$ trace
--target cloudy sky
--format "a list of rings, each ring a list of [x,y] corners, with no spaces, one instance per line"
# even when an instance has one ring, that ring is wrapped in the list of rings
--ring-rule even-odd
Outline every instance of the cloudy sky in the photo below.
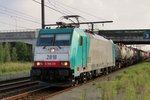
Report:
[[[111,20],[114,22],[110,24],[100,25],[96,26],[101,29],[144,29],[149,29],[150,27],[150,9],[149,11],[150,0],[45,0],[45,3],[49,8],[47,8],[46,9],[46,23],[50,24],[51,23],[55,23],[61,16],[74,14],[82,16],[81,21],[98,21]],[[39,28],[41,27],[40,12],[40,4],[37,3],[32,0],[0,0],[0,30],[24,29],[34,29]],[[58,11],[51,10],[50,8],[54,9]],[[42,0],[35,0],[39,2]]]
[[[60,17],[66,15],[78,15],[82,16],[80,21],[102,21],[111,20],[114,22],[110,24],[101,25],[97,25],[97,28],[102,29],[150,29],[150,9],[149,11],[150,0],[45,0],[45,4],[49,7],[46,7],[46,23],[48,24],[52,24],[56,22],[56,21],[60,21]],[[36,29],[41,28],[41,5],[35,2],[35,1],[39,2],[42,0],[0,0],[0,30],[6,30],[27,29]],[[145,49],[149,49],[149,45],[148,47],[144,46],[140,46],[140,48]]]

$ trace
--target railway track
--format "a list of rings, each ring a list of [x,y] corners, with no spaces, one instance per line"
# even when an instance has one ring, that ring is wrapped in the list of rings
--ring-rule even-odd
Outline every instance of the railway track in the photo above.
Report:
[[[21,93],[17,95],[3,99],[6,100],[44,100],[52,97],[61,93],[66,92],[74,88],[76,88],[91,82],[96,80],[97,79],[101,78],[103,80],[108,79],[106,78],[110,76],[106,75],[106,76],[103,75],[100,77],[98,77],[88,81],[80,84],[76,86],[72,87],[60,87],[62,88],[48,86],[48,85],[44,87],[40,88],[30,91],[23,93]]]
[[[40,82],[36,81],[31,81],[30,77],[23,77],[25,78],[11,79],[13,80],[0,81],[0,99],[5,100],[13,100],[24,99],[29,100],[27,99],[31,99],[35,98],[33,99],[36,100],[42,97],[44,97],[44,95],[47,96],[49,94],[51,94],[58,91],[62,90],[64,88],[50,88],[50,86],[46,84],[41,84]]]
[[[46,87],[43,87],[30,91],[23,93],[13,96],[6,98],[2,99],[5,100],[44,100],[48,98],[58,94],[66,91],[71,89],[71,87],[65,88],[60,88],[48,86],[44,86]]]
[[[39,84],[39,82],[35,81],[31,81],[30,77],[23,77],[25,78],[11,79],[13,80],[1,81],[0,84],[0,99],[2,99],[10,96],[15,95],[19,93],[20,93],[31,90],[32,88],[32,90],[37,88],[40,87]]]
[[[0,85],[3,84],[11,83],[21,81],[26,80],[30,80],[30,77],[28,75],[27,77],[23,77],[14,79],[4,80],[5,81],[0,81]]]
[[[124,68],[117,70],[107,75],[102,75],[86,82],[85,82],[73,87],[67,87],[63,88],[62,86],[62,88],[52,87],[51,86],[46,84],[42,85],[39,84],[39,82],[35,83],[37,82],[28,81],[32,83],[29,83],[29,84],[25,83],[26,85],[20,87],[23,87],[21,88],[17,88],[20,89],[16,91],[16,87],[15,90],[15,94],[17,91],[17,94],[9,95],[12,93],[7,91],[8,93],[6,94],[9,94],[4,97],[4,95],[2,99],[1,97],[0,99],[7,100],[44,100],[53,96],[57,95],[61,93],[66,92],[74,88],[79,87],[85,84],[89,83],[98,79],[102,80],[106,80],[109,79],[110,76],[114,75],[119,72],[124,70],[125,69],[127,68]],[[32,85],[30,87],[30,84],[34,84],[33,85],[33,88]],[[24,82],[20,83],[23,85],[24,83]],[[1,92],[0,93],[0,98],[1,96]],[[20,85],[19,83],[16,85]],[[15,87],[10,87],[13,88]],[[13,92],[12,89],[11,91]],[[9,84],[11,84],[10,82]],[[0,90],[1,91],[1,87]]]
[[[0,81],[0,99],[5,100],[44,100],[48,98],[50,98],[61,93],[66,92],[74,88],[79,87],[85,84],[89,83],[93,81],[96,81],[97,79],[104,80],[109,80],[109,78],[115,75],[115,74],[120,72],[123,71],[129,67],[124,67],[124,68],[116,70],[113,72],[107,75],[101,75],[101,76],[88,81],[84,83],[82,83],[75,87],[71,87],[61,88],[51,87],[50,85],[44,84],[39,83],[41,82],[35,81],[31,81],[30,77],[27,77],[16,79],[4,81]]]

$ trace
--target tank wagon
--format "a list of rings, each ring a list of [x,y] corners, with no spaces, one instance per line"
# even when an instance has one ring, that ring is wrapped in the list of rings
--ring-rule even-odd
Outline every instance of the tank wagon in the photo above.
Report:
[[[148,52],[137,49],[135,48],[125,46],[127,45],[122,44],[118,43],[120,44],[116,44],[115,47],[116,51],[115,49],[116,53],[115,51],[116,59],[115,58],[116,62],[116,68],[118,65],[118,68],[124,67],[137,63],[146,59],[149,57]]]
[[[120,44],[114,44],[112,40],[105,39],[104,37],[94,34],[92,34],[89,32],[76,27],[65,26],[61,27],[58,27],[54,29],[40,29],[35,48],[34,57],[34,65],[32,68],[31,72],[31,76],[33,80],[38,80],[52,84],[58,85],[62,85],[69,84],[67,85],[77,84],[93,77],[97,76],[102,73],[106,74],[116,69],[129,65],[136,63],[145,59],[148,58],[148,53],[140,50],[125,46],[126,45]]]

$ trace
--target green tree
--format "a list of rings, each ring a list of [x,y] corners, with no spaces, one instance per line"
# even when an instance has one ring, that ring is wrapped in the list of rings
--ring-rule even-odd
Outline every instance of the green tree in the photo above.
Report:
[[[14,46],[12,49],[12,61],[15,62],[17,61],[17,55],[16,48]]]
[[[4,61],[4,54],[3,45],[4,44],[0,43],[0,63],[3,63]]]
[[[26,44],[21,42],[17,42],[16,45],[16,49],[18,57],[18,60],[21,61],[25,61],[28,50],[27,52],[27,45]]]
[[[15,48],[16,46],[16,49],[18,61],[31,61],[32,57],[32,50],[31,46],[30,46],[26,44],[21,42],[17,42]]]
[[[5,62],[10,62],[11,61],[10,52],[10,44],[6,42],[5,45]]]
[[[32,46],[29,46],[28,44],[28,54],[27,55],[28,61],[32,61],[32,56],[33,58],[32,53]]]

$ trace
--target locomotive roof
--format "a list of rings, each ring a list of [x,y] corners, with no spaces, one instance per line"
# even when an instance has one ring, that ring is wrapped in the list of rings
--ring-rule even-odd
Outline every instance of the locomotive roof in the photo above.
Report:
[[[110,40],[107,39],[102,36],[96,34],[92,34],[93,37],[97,39],[107,41],[111,41],[113,44],[113,42],[114,41]]]

